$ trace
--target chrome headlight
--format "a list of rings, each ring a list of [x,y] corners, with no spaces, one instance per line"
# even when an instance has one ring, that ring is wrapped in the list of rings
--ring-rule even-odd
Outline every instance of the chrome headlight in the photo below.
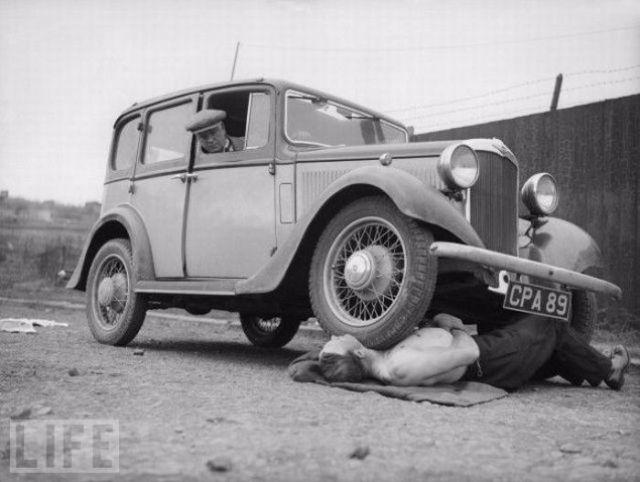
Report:
[[[558,194],[556,182],[552,175],[545,173],[538,173],[529,178],[523,186],[521,192],[522,201],[532,214],[537,215],[547,215],[551,214],[556,210],[558,203]]]
[[[438,171],[442,179],[450,189],[465,189],[474,185],[477,180],[479,172],[479,164],[475,151],[465,144],[455,144],[447,147],[442,153],[438,164]]]

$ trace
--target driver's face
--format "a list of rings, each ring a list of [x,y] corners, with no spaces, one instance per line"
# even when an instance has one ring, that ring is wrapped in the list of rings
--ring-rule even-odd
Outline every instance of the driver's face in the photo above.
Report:
[[[198,134],[199,141],[204,151],[210,153],[222,152],[224,150],[226,139],[226,130],[222,121],[211,128]]]

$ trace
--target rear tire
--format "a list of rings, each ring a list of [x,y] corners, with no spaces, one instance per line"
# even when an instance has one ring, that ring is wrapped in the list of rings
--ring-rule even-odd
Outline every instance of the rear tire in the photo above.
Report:
[[[87,316],[89,327],[95,339],[101,343],[120,346],[127,345],[138,333],[143,323],[146,313],[146,301],[144,296],[135,293],[134,288],[137,278],[137,272],[132,253],[129,239],[115,239],[107,242],[100,248],[92,262],[87,281]]]
[[[265,348],[279,348],[285,345],[292,340],[298,330],[301,320],[288,317],[284,317],[262,318],[258,316],[241,313],[240,318],[242,328],[245,334],[251,343],[257,346]]]
[[[387,197],[371,196],[354,201],[337,213],[329,223],[320,237],[312,259],[309,284],[313,311],[324,330],[332,334],[351,334],[368,347],[380,349],[388,348],[406,337],[422,319],[431,301],[437,278],[437,258],[428,252],[434,237],[429,230],[414,219],[402,214]]]

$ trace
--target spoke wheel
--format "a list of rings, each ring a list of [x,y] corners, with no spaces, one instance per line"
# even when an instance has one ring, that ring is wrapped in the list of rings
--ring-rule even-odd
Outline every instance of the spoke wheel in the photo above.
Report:
[[[386,348],[406,336],[422,318],[428,307],[434,290],[437,273],[437,260],[427,251],[433,239],[430,231],[416,221],[399,212],[393,203],[387,198],[376,196],[357,200],[336,214],[321,236],[313,256],[310,274],[310,295],[314,312],[323,328],[333,334],[350,333],[366,345],[375,348]]]
[[[116,239],[108,242],[100,248],[93,261],[89,273],[87,285],[87,316],[90,328],[95,338],[102,343],[117,345],[125,345],[133,339],[141,327],[146,313],[146,304],[144,298],[134,292],[133,287],[137,278],[129,241],[125,239]]]
[[[285,316],[286,317],[273,316],[275,317],[265,318],[255,315],[241,313],[240,318],[243,331],[251,343],[257,346],[268,348],[278,348],[284,346],[294,337],[298,330],[301,320]]]
[[[325,284],[325,289],[332,307],[343,323],[352,326],[367,326],[381,319],[393,306],[397,301],[405,280],[406,272],[406,249],[398,232],[392,224],[379,217],[368,217],[357,220],[345,228],[333,244],[325,263],[323,277]]]
[[[98,271],[95,282],[97,283],[97,321],[104,330],[111,330],[117,327],[123,320],[128,299],[129,285],[129,277],[124,260],[119,255],[111,254],[102,261]]]

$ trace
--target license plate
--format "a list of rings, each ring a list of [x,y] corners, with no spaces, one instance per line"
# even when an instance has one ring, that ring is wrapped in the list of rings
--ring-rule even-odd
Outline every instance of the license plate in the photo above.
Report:
[[[510,281],[504,301],[503,306],[506,309],[544,316],[560,319],[567,321],[569,320],[571,309],[571,293],[566,291],[548,288],[515,281]]]

